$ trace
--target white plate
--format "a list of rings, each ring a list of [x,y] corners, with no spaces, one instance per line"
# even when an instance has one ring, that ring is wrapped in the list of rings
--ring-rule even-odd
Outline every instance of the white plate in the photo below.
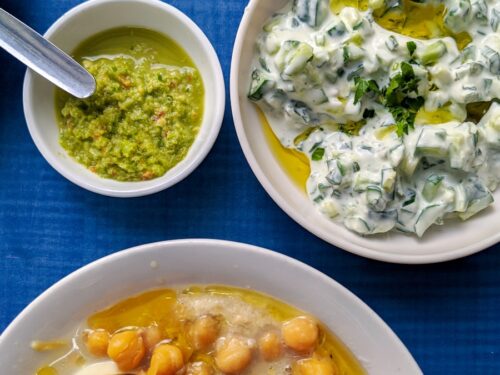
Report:
[[[47,354],[34,353],[30,348],[30,341],[38,339],[55,339],[70,332],[90,314],[120,300],[145,290],[172,285],[199,284],[222,284],[251,288],[274,296],[315,315],[329,327],[351,350],[371,375],[390,375],[394,374],[415,375],[423,374],[409,352],[387,325],[359,299],[335,281],[306,265],[283,255],[249,245],[213,240],[182,240],[146,245],[120,252],[97,261],[75,272],[50,288],[25,309],[6,330],[0,338],[0,362],[4,374],[33,374],[37,365],[43,364]],[[158,267],[151,267],[151,262],[156,262]]]
[[[348,251],[365,257],[388,262],[417,264],[442,262],[470,255],[500,242],[500,232],[495,224],[500,222],[500,210],[490,209],[464,223],[447,223],[442,227],[435,227],[424,235],[424,239],[393,233],[371,237],[362,237],[346,229],[342,224],[334,223],[318,212],[304,192],[293,183],[281,167],[269,147],[255,107],[247,98],[250,80],[252,58],[255,52],[255,42],[266,20],[291,0],[252,0],[246,10],[238,32],[234,49],[231,72],[231,101],[234,121],[239,140],[248,162],[262,185],[278,205],[297,222],[313,234],[332,244]],[[495,198],[500,201],[500,193],[496,192]]]

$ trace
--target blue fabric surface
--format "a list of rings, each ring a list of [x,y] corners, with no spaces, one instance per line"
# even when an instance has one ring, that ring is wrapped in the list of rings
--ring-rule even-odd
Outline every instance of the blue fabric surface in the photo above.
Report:
[[[337,280],[359,296],[387,322],[408,347],[426,374],[500,374],[500,252],[491,249],[469,258],[445,264],[426,266],[404,266],[384,264],[360,258],[326,244],[301,228],[276,206],[257,181],[246,162],[239,146],[232,121],[228,99],[224,123],[215,147],[201,167],[186,180],[167,191],[145,198],[122,200],[98,196],[73,185],[54,171],[37,151],[28,133],[22,110],[22,82],[25,68],[0,50],[0,333],[16,315],[40,293],[65,275],[94,260],[118,250],[141,244],[162,240],[195,237],[217,238],[245,242],[281,251],[313,266]],[[232,48],[237,29],[247,0],[168,0],[189,15],[206,33],[218,52],[228,85]],[[1,6],[43,33],[63,12],[82,1],[76,0],[0,0]]]

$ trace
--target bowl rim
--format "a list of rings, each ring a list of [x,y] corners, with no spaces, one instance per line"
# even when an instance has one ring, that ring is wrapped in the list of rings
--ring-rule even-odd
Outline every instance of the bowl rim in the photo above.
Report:
[[[157,193],[179,183],[187,177],[201,164],[213,147],[218,136],[224,119],[226,96],[224,76],[219,58],[212,44],[200,27],[183,12],[171,5],[158,0],[88,0],[70,9],[57,19],[43,35],[49,40],[61,27],[85,10],[111,3],[136,3],[156,7],[163,12],[168,13],[179,20],[189,28],[191,32],[200,43],[213,68],[216,101],[216,106],[213,117],[205,126],[208,130],[206,137],[197,150],[189,149],[193,154],[193,160],[179,168],[174,175],[167,178],[161,176],[151,181],[150,186],[142,187],[130,187],[119,189],[101,186],[90,182],[78,173],[72,173],[60,163],[54,151],[44,144],[40,136],[31,98],[33,90],[32,83],[35,73],[28,68],[25,73],[23,85],[23,110],[30,135],[37,148],[47,162],[60,174],[73,183],[91,192],[110,197],[129,198],[145,196]],[[124,186],[133,182],[112,181]],[[98,180],[108,180],[97,175]],[[81,166],[77,161],[71,161]]]
[[[174,251],[188,247],[196,246],[201,249],[205,247],[219,248],[225,251],[233,250],[254,257],[270,258],[288,266],[292,269],[298,269],[313,276],[317,280],[338,292],[342,297],[356,305],[357,310],[369,319],[370,323],[382,330],[388,339],[400,350],[400,354],[406,356],[405,361],[408,365],[409,373],[422,374],[421,369],[408,349],[396,334],[381,317],[364,302],[352,292],[329,276],[310,266],[289,256],[275,251],[249,244],[224,240],[200,238],[196,239],[185,239],[162,241],[137,246],[116,252],[96,260],[74,271],[55,283],[43,292],[19,313],[15,319],[11,322],[0,336],[0,349],[14,339],[10,337],[16,330],[23,320],[40,306],[46,298],[56,293],[85,275],[86,273],[101,269],[114,262],[136,254],[143,254],[147,251],[153,252],[158,251],[165,252]],[[280,296],[274,295],[274,297],[287,302]]]
[[[389,263],[402,264],[429,264],[445,262],[465,257],[482,251],[500,242],[500,232],[476,243],[441,253],[421,255],[383,253],[365,246],[355,244],[339,236],[335,236],[331,233],[321,229],[295,210],[272,184],[258,162],[251,147],[244,128],[239,96],[239,89],[241,78],[238,73],[240,69],[240,59],[245,39],[245,33],[251,22],[252,16],[259,4],[257,0],[249,0],[239,27],[232,54],[230,78],[230,97],[233,120],[239,142],[248,163],[253,172],[265,190],[279,207],[291,218],[301,226],[325,242],[362,257]]]

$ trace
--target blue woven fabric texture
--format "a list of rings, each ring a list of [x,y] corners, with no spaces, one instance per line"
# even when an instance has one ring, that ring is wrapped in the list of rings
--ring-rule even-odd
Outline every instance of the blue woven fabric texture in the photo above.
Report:
[[[450,263],[427,266],[405,266],[385,264],[364,259],[332,247],[305,231],[276,206],[257,181],[244,158],[234,130],[228,99],[224,123],[215,147],[205,161],[189,178],[167,191],[145,198],[125,200],[102,197],[86,191],[65,180],[48,165],[36,149],[28,133],[22,110],[22,84],[25,68],[1,50],[0,53],[0,333],[22,309],[44,290],[64,276],[89,262],[116,251],[136,245],[162,240],[195,237],[216,238],[245,242],[277,250],[312,265],[344,285],[360,297],[385,320],[408,347],[426,374],[500,374],[500,252],[492,249],[471,257]],[[205,32],[214,45],[221,61],[228,88],[231,54],[235,36],[247,0],[167,0],[192,18]],[[64,12],[82,1],[75,0],[0,0],[0,5],[42,33]]]

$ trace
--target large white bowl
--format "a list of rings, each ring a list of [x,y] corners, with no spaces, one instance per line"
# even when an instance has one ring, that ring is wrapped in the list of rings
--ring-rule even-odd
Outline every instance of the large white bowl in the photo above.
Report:
[[[222,284],[255,289],[276,297],[313,314],[325,323],[351,350],[371,375],[418,375],[422,373],[409,352],[385,323],[359,299],[335,281],[306,265],[283,255],[256,247],[231,242],[212,240],[181,240],[146,245],[120,252],[97,261],[75,272],[50,288],[25,309],[4,332],[0,338],[0,360],[3,374],[33,374],[36,367],[47,361],[47,354],[33,352],[30,348],[30,341],[37,339],[54,339],[73,331],[89,315],[133,294],[153,288],[192,284]],[[158,267],[151,267],[153,261]]]
[[[72,159],[60,145],[58,139],[58,128],[54,102],[55,89],[53,85],[29,69],[26,74],[23,94],[25,115],[30,133],[39,150],[52,167],[72,182],[88,190],[104,195],[120,197],[133,197],[151,194],[170,187],[188,176],[204,159],[214,144],[222,123],[225,106],[225,93],[224,80],[219,60],[209,40],[193,21],[174,7],[156,0],[92,0],[83,3],[66,13],[46,32],[45,36],[63,50],[70,53],[84,40],[100,32],[113,28],[126,26],[147,28],[161,33],[173,39],[187,51],[200,71],[205,88],[204,116],[199,133],[185,159],[161,177],[150,181],[140,182],[120,182],[99,177]]]
[[[255,107],[247,98],[250,81],[252,59],[255,52],[255,42],[265,21],[292,0],[251,0],[246,10],[239,29],[234,48],[231,71],[231,102],[234,121],[239,140],[247,160],[258,179],[269,194],[280,207],[297,222],[312,233],[326,241],[345,250],[365,257],[388,262],[417,264],[443,262],[473,254],[500,242],[500,232],[496,224],[500,221],[500,210],[491,209],[464,223],[447,223],[442,227],[434,227],[421,239],[397,233],[368,237],[362,237],[346,229],[342,224],[334,223],[318,212],[304,192],[293,183],[281,167],[269,146]],[[495,198],[500,201],[500,192],[496,192]]]

